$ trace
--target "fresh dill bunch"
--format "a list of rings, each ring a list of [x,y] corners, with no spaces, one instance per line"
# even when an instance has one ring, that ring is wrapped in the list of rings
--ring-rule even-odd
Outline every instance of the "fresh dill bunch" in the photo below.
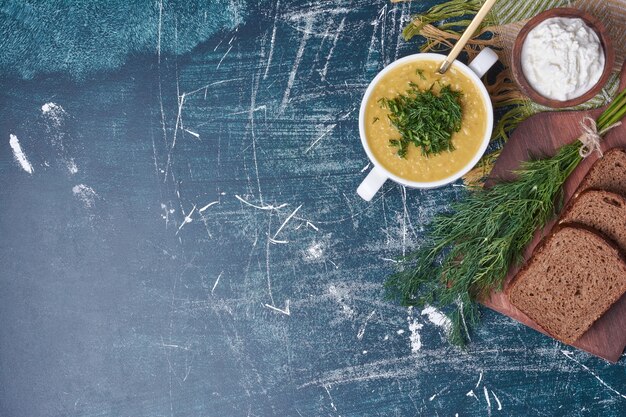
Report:
[[[390,111],[388,117],[390,121],[400,134],[400,139],[393,139],[389,141],[390,145],[398,148],[397,154],[402,158],[406,157],[409,145],[413,144],[421,149],[423,155],[428,156],[455,149],[452,140],[452,134],[459,131],[461,127],[462,115],[461,99],[462,93],[454,90],[448,85],[441,87],[438,96],[433,90],[434,83],[429,90],[423,91],[414,83],[409,83],[410,88],[404,94],[400,94],[393,98],[380,98],[379,104]]]
[[[451,341],[462,346],[469,338],[469,331],[478,322],[479,314],[475,300],[488,295],[491,290],[500,288],[511,264],[521,261],[521,253],[531,240],[536,229],[544,225],[554,214],[563,183],[580,161],[579,144],[571,144],[562,148],[555,157],[524,163],[518,173],[518,180],[499,183],[488,189],[476,189],[469,193],[466,198],[452,205],[452,212],[436,215],[428,228],[428,239],[418,251],[404,259],[401,270],[391,276],[386,284],[389,295],[400,300],[403,305],[433,305],[447,310],[453,305]]]
[[[436,215],[427,229],[428,238],[420,248],[403,259],[397,272],[390,276],[385,284],[388,297],[399,300],[405,306],[419,306],[432,305],[450,313],[452,325],[449,336],[451,342],[461,346],[470,340],[471,329],[479,322],[478,300],[489,295],[492,290],[501,290],[504,280],[511,265],[522,262],[522,252],[533,238],[535,230],[544,226],[552,218],[562,202],[562,185],[582,159],[579,152],[581,143],[576,141],[560,148],[556,155],[550,158],[532,160],[521,164],[515,180],[498,183],[490,188],[474,188],[465,199],[453,204],[451,212]],[[620,93],[598,120],[599,132],[622,119],[626,113],[626,90]]]

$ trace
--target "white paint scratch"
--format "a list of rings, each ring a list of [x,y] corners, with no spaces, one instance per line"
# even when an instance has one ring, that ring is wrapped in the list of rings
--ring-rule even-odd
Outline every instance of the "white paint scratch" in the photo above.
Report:
[[[485,398],[487,402],[487,407],[488,415],[491,416],[491,402],[490,400],[488,391],[486,387],[484,386],[483,385],[483,390]]]
[[[352,109],[342,115],[339,119],[340,120],[346,120],[356,109],[356,107],[353,107]]]
[[[251,109],[246,109],[248,110],[239,111],[226,114],[227,115],[229,116],[243,114],[250,114]],[[265,105],[258,105],[260,106],[256,106],[252,111],[253,112],[261,111],[262,110],[266,112],[267,110],[267,106]]]
[[[267,233],[268,239],[266,243],[266,255],[265,259],[266,271],[266,276],[269,296],[272,304],[273,306],[275,303],[272,292],[271,280],[270,269],[270,242],[269,237],[271,229],[271,223],[272,217],[270,214],[268,225],[268,231]]]
[[[593,376],[605,387],[614,393],[621,397],[626,399],[626,395],[623,394],[610,386],[588,367],[574,358],[573,356],[573,352],[564,350],[561,350],[561,353],[569,359],[577,363]]]
[[[182,111],[184,104],[186,93],[183,92],[182,94],[178,96],[178,110],[175,124],[174,128],[172,144],[171,145],[168,152],[166,165],[165,170],[166,170],[164,178],[164,182],[166,181],[168,176],[169,170],[171,166],[171,161],[172,153],[176,145],[177,141],[177,133],[180,125],[182,128]]]
[[[16,135],[10,133],[10,138],[9,143],[11,147],[13,152],[14,158],[19,164],[23,170],[32,175],[34,170],[31,164],[22,149],[18,139]]]
[[[500,411],[502,410],[502,405],[499,399],[496,394],[495,394],[493,390],[491,390],[491,393],[495,400],[497,404],[497,410]]]
[[[265,71],[262,79],[267,79],[269,69],[273,56],[276,36],[277,26],[278,13],[279,13],[280,0],[276,1],[276,12],[274,18],[271,40],[270,41],[270,48],[266,65]]]
[[[222,57],[219,62],[216,69],[219,69],[221,65],[221,64],[226,57],[229,53],[233,47],[235,45],[231,45],[226,52]]]
[[[399,261],[394,259],[388,258],[381,258],[381,260],[382,260],[394,263],[399,263]]]
[[[318,142],[332,131],[337,125],[338,124],[331,124],[323,134],[321,135],[313,142],[311,144],[304,152],[305,154],[309,152]]]
[[[271,237],[268,237],[269,242],[273,244],[285,244],[289,243],[288,241],[284,240],[278,240]]]
[[[222,275],[223,275],[223,270],[218,276],[211,290],[211,294],[213,295],[216,288],[219,282]]]
[[[212,206],[220,203],[218,202],[220,201],[214,201],[212,202],[211,202],[199,209],[199,212],[202,213]]]
[[[163,0],[159,0],[159,16],[157,32],[157,49],[158,63],[160,63],[161,53],[161,47],[162,25],[163,4]]]
[[[368,170],[371,165],[371,163],[368,163],[360,172],[362,173]]]
[[[362,340],[364,336],[367,325],[369,321],[373,316],[375,314],[376,310],[373,310],[367,317],[365,321],[362,325],[357,334],[357,338],[358,340]]]
[[[401,45],[405,44],[402,32],[403,32],[402,28],[404,27],[406,22],[410,21],[410,4],[403,3],[401,12],[399,20],[397,18],[398,25],[396,29],[397,32],[395,53],[394,56],[394,60],[397,60],[399,55]],[[395,19],[397,7],[394,7],[394,13],[393,18]]]
[[[474,389],[477,389],[479,386],[482,380],[483,376],[483,372],[481,370],[479,377],[479,378],[476,384]]]
[[[303,57],[307,42],[310,37],[313,24],[313,20],[310,16],[306,20],[306,27],[301,40],[296,56],[292,69],[291,69],[288,81],[279,110],[279,114],[284,112],[289,102],[291,90],[294,84],[297,71]]]
[[[316,231],[319,231],[319,228],[317,227],[312,223],[308,221],[306,223],[307,226],[312,228]]]
[[[263,196],[261,188],[260,178],[259,174],[257,152],[256,139],[254,119],[255,114],[256,102],[256,98],[258,90],[260,79],[260,74],[256,75],[258,76],[253,76],[252,80],[251,95],[249,113],[248,119],[249,121],[248,125],[251,136],[252,141],[253,157],[254,166],[255,170],[257,187],[259,196],[259,200],[263,205]]]
[[[380,44],[380,51],[382,58],[383,64],[386,65],[388,64],[388,60],[386,56],[385,46],[386,28],[387,4],[381,10],[379,14],[379,18],[381,21]]]
[[[476,395],[473,390],[470,390],[470,391],[466,393],[466,396],[470,397],[474,397],[479,403],[480,401]]]
[[[160,66],[160,60],[158,63],[159,68],[158,75],[158,87],[159,105],[161,120],[161,127],[163,134],[163,141],[166,147],[168,145],[166,117],[163,103],[162,84]],[[157,167],[156,156],[156,149],[157,148],[153,147],[153,153],[155,161],[155,167]],[[161,169],[160,172],[164,173],[164,177],[163,181],[166,182],[167,178],[167,173]],[[166,219],[166,229],[168,224]],[[158,178],[158,172],[157,175]]]
[[[275,241],[277,236],[289,221],[298,211],[302,206],[302,204],[296,208],[285,220],[278,229],[275,233],[271,240],[274,240]]]
[[[336,33],[334,37],[333,43],[327,56],[326,61],[321,73],[321,81],[325,81],[330,61],[332,57],[334,51],[339,39],[341,33],[345,27],[345,23],[346,17],[344,16],[339,25]]]
[[[336,412],[337,412],[337,409],[333,401],[333,399],[330,393],[329,388],[331,386],[328,386],[324,385],[324,389],[325,389],[330,400],[330,404],[332,409]]]
[[[261,210],[278,210],[284,207],[288,206],[287,202],[278,206],[269,205],[265,205],[259,206],[248,202],[238,195],[235,195],[235,199],[236,198],[243,203],[251,207]]]
[[[378,18],[371,23],[373,27],[372,34],[370,41],[369,47],[368,48],[368,52],[366,60],[366,66],[370,64],[371,55],[374,50],[376,38],[376,36],[380,19],[380,13]]]
[[[196,209],[196,205],[193,205],[193,207],[191,211],[190,211],[188,215],[186,215],[183,221],[179,227],[175,235],[179,235],[178,234],[183,227],[187,224],[192,222],[193,221],[192,216]]]
[[[449,384],[448,386],[446,386],[436,393],[430,397],[429,396],[429,401],[431,402],[437,397],[448,390],[449,390],[450,386]]]
[[[190,134],[195,137],[195,138],[200,139],[200,135],[198,133],[185,128],[184,131]]]
[[[353,228],[356,230],[358,227],[358,222],[356,218],[358,214],[355,214],[351,200],[346,196],[345,192],[341,192],[345,200],[350,212],[350,216],[349,218],[352,222]]]
[[[285,302],[285,308],[281,309],[272,305],[268,304],[263,305],[267,308],[286,315],[290,317],[290,300],[287,299]]]
[[[176,344],[172,344],[164,343],[162,338],[162,342],[161,345],[162,347],[166,347],[178,349],[189,351],[190,349],[189,347],[183,346]]]

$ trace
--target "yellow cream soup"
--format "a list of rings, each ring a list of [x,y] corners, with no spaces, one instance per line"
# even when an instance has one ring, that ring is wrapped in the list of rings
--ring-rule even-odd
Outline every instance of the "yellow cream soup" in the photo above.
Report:
[[[487,127],[487,110],[480,91],[467,76],[453,66],[443,75],[436,72],[441,62],[435,61],[417,61],[407,63],[391,71],[378,81],[367,103],[365,114],[365,131],[368,144],[377,161],[390,172],[404,179],[417,182],[430,182],[445,179],[458,172],[469,163],[478,152]],[[389,144],[389,139],[400,139],[400,134],[388,119],[389,110],[382,108],[379,103],[380,98],[393,98],[408,91],[410,82],[417,84],[420,89],[427,90],[434,84],[433,90],[438,94],[440,87],[438,81],[443,85],[450,85],[453,90],[461,91],[462,119],[461,130],[452,135],[452,140],[455,150],[450,152],[446,151],[439,154],[426,157],[421,154],[421,149],[410,143],[405,159],[397,155],[398,148]]]

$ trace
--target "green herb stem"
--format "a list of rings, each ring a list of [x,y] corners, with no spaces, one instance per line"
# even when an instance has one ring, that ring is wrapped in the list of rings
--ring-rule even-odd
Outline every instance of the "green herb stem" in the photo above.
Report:
[[[626,113],[626,88],[617,96],[613,102],[615,105],[612,104],[597,120],[597,125],[600,131],[601,130],[619,121],[623,118]]]

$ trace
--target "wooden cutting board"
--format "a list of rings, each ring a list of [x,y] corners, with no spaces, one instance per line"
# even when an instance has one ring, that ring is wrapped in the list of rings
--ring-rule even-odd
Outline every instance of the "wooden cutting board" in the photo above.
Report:
[[[577,139],[581,134],[580,122],[585,115],[595,119],[602,113],[603,109],[587,111],[548,112],[532,115],[517,127],[504,147],[492,171],[491,178],[511,179],[515,176],[511,171],[519,167],[522,161],[528,160],[530,156],[553,156],[558,148]],[[626,294],[584,334],[573,346],[613,362],[617,362],[626,346]],[[545,334],[539,326],[509,303],[509,298],[502,292],[492,294],[483,304]],[[564,186],[565,204],[569,200],[597,157],[596,152],[580,164],[567,180]],[[602,141],[602,149],[605,150],[616,147],[626,148],[626,122],[608,133]],[[543,229],[537,231],[533,240],[525,251],[524,260],[528,259],[541,238],[548,234],[555,222],[553,221]],[[620,72],[620,90],[626,87],[626,62]],[[510,269],[505,282],[505,288],[521,267],[517,266]]]

